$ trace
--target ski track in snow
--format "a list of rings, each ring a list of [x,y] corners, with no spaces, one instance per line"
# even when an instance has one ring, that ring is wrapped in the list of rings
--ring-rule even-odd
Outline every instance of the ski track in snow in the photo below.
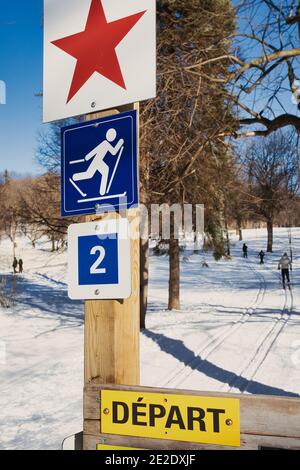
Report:
[[[181,282],[182,310],[178,312],[167,312],[168,260],[166,256],[150,258],[149,306],[147,320],[147,329],[141,335],[142,384],[151,386],[227,392],[276,394],[290,396],[300,396],[300,364],[293,363],[291,358],[300,339],[299,287],[300,283],[300,229],[293,229],[294,256],[293,285],[292,291],[282,289],[277,272],[277,262],[283,251],[288,251],[287,229],[275,229],[275,254],[266,256],[266,266],[259,266],[257,254],[265,244],[266,230],[248,230],[244,232],[245,240],[249,246],[249,260],[242,259],[240,243],[233,234],[232,260],[215,262],[210,254],[188,255],[188,250],[181,264]],[[24,259],[25,274],[16,277],[15,295],[12,290],[11,257],[11,243],[4,239],[0,244],[0,289],[5,289],[16,299],[10,309],[0,308],[0,343],[6,346],[6,362],[0,361],[0,434],[0,449],[58,449],[65,437],[82,430],[83,354],[83,304],[68,299],[66,291],[66,253],[49,253],[49,242],[39,242],[35,251],[24,237],[18,242],[17,255]],[[202,261],[208,262],[209,268],[202,268]]]
[[[244,368],[240,371],[239,376],[230,385],[229,391],[232,392],[235,388],[242,392],[246,392],[249,384],[255,377],[258,371],[262,366],[275,343],[277,339],[286,326],[291,316],[293,309],[293,296],[292,291],[287,290],[286,288],[284,298],[284,305],[280,314],[275,318],[273,323],[269,329],[262,336],[262,338],[252,356],[247,362]],[[248,385],[243,385],[245,377],[248,382]],[[288,309],[288,302],[290,296],[290,306]],[[242,382],[239,386],[240,379],[242,376]]]
[[[200,344],[195,353],[197,357],[194,360],[180,368],[179,371],[177,367],[170,376],[165,380],[164,386],[170,386],[171,384],[176,387],[182,386],[187,378],[193,373],[188,369],[193,368],[197,368],[197,363],[207,358],[215,351],[221,348],[223,344],[232,334],[236,332],[249,320],[256,310],[262,303],[266,292],[266,287],[263,276],[260,281],[259,289],[253,303],[245,309],[244,313],[242,313],[239,319],[227,328],[226,328],[224,332],[214,338],[206,344],[204,346]]]
[[[184,322],[180,325],[184,334],[179,335],[172,332],[173,324],[167,322],[170,326],[169,335],[157,334],[167,332],[167,326],[155,321],[155,308],[151,314],[151,324],[145,336],[151,338],[164,354],[177,356],[177,361],[172,360],[174,367],[166,374],[157,374],[157,380],[144,380],[147,385],[174,387],[203,390],[229,391],[247,393],[260,393],[293,396],[300,396],[299,366],[292,363],[293,345],[300,336],[297,306],[299,302],[299,229],[294,229],[294,271],[295,276],[293,290],[283,290],[276,274],[278,260],[283,251],[288,251],[289,247],[286,238],[286,231],[278,229],[277,234],[281,236],[275,240],[275,254],[267,254],[267,264],[260,267],[256,256],[263,245],[262,237],[264,230],[247,232],[249,244],[253,246],[248,260],[241,260],[241,244],[237,243],[233,250],[232,273],[238,268],[242,282],[246,278],[242,266],[247,265],[248,270],[256,279],[256,294],[251,304],[243,308],[245,297],[240,289],[240,308],[233,306],[229,309],[225,292],[218,292],[219,285],[215,278],[209,285],[201,275],[199,286],[204,281],[199,297],[199,306],[194,308],[199,311],[199,317],[203,316],[203,328],[208,317],[200,300],[206,288],[216,283],[215,300],[215,311],[217,315],[220,310],[219,300],[222,299],[222,310],[228,309],[228,319],[230,319],[230,312],[239,313],[239,317],[222,326],[223,318],[220,314],[220,328],[211,335],[199,335],[198,342],[190,340],[194,332],[190,331],[190,336],[184,332],[186,326]],[[188,270],[193,271],[195,257],[192,257]],[[228,278],[223,275],[223,291],[228,283]],[[277,369],[277,376],[273,383],[270,377],[275,375]],[[192,305],[186,312],[184,318],[193,309]],[[285,349],[278,349],[283,342]],[[285,365],[280,370],[279,366],[280,362]],[[287,377],[290,371],[293,378]],[[237,293],[233,292],[233,299]],[[285,366],[287,371],[285,380]],[[299,328],[293,333],[295,327]],[[296,293],[296,305],[294,299]],[[156,364],[151,368],[155,369]]]

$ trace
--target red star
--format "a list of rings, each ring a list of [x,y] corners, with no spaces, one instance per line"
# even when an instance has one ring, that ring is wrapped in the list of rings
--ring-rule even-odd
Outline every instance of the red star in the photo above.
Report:
[[[121,87],[127,89],[125,83],[115,49],[145,13],[145,11],[108,23],[105,14],[101,0],[92,0],[85,31],[51,42],[56,46],[77,59],[77,62],[68,96],[67,103],[71,100],[93,74],[97,72]]]

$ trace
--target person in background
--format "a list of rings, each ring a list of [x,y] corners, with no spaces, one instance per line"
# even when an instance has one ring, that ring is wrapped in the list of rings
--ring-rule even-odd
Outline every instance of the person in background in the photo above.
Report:
[[[260,263],[261,265],[264,264],[265,253],[262,249],[259,254],[260,259]]]
[[[14,257],[13,263],[12,265],[14,273],[15,275],[17,272],[17,270],[18,262],[16,257]]]
[[[281,270],[282,280],[284,290],[286,285],[286,279],[287,281],[289,289],[290,287],[290,271],[292,268],[292,263],[290,259],[287,254],[288,253],[284,253],[279,262],[278,266],[278,270],[282,269]]]
[[[243,250],[243,256],[244,258],[248,258],[248,247],[245,242],[243,245],[242,252]]]
[[[19,273],[23,273],[23,260],[21,259],[20,258],[18,263],[19,265]]]

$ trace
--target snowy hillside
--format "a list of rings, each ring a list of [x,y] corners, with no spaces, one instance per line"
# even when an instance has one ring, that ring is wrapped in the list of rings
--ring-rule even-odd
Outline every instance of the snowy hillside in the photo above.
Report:
[[[283,251],[289,251],[287,229],[278,229],[275,233],[274,253],[266,256],[266,265],[259,266],[258,252],[265,248],[266,230],[246,230],[244,236],[249,248],[249,260],[242,259],[240,243],[232,236],[232,260],[215,262],[210,255],[192,255],[185,253],[181,264],[182,280],[182,311],[169,313],[167,309],[168,257],[151,257],[149,310],[146,331],[141,334],[142,384],[163,387],[300,396],[300,229],[292,229],[294,254],[293,291],[282,290],[277,265]],[[58,449],[64,437],[80,431],[82,427],[83,348],[83,304],[68,300],[65,283],[66,254],[50,254],[48,242],[39,243],[34,250],[27,239],[21,237],[18,241],[17,257],[23,257],[25,273],[14,284],[11,272],[11,243],[7,240],[0,241],[0,257],[1,291],[5,290],[11,306],[0,308],[0,394],[1,400],[0,423],[0,449]],[[209,268],[201,266],[205,260]]]

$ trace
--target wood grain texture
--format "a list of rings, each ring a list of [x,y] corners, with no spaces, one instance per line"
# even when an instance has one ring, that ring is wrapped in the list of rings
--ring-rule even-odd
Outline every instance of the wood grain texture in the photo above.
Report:
[[[139,228],[139,214],[138,209],[126,211],[126,216],[130,222],[135,236],[131,243],[132,281],[132,294],[130,298],[122,301],[116,300],[94,300],[85,302],[85,323],[84,352],[85,356],[84,365],[85,383],[94,383],[98,384],[105,383],[138,385],[140,380],[139,359],[139,333],[140,329],[139,308],[140,273],[139,269],[139,238],[136,232]],[[118,109],[88,115],[86,120],[90,120],[135,109],[138,111],[138,105],[128,105]],[[118,213],[85,217],[87,222],[119,217]]]
[[[131,272],[132,284],[132,293],[130,299],[120,300],[93,300],[85,302],[84,358],[84,384],[101,384],[105,383],[135,385],[140,384],[140,259],[139,222],[139,209],[127,210],[125,215],[130,223],[132,240],[130,253],[132,268]],[[88,115],[85,119],[90,120],[108,116],[135,109],[139,113],[139,104],[124,106],[117,110],[110,110],[100,113]],[[120,214],[107,214],[103,215],[91,216],[86,217],[86,222],[120,217]]]
[[[237,398],[240,402],[241,440],[241,449],[256,449],[260,446],[271,447],[278,447],[290,449],[300,449],[300,400],[296,398],[289,398],[273,396],[231,394],[154,388],[108,385],[96,386],[92,385],[85,388],[84,401],[84,426],[87,448],[93,448],[95,440],[101,439],[100,406],[100,394],[102,389],[136,391],[139,396],[142,392],[193,395],[198,396]],[[124,445],[150,449],[187,449],[220,449],[223,447],[188,443],[182,443],[149,439],[117,436],[104,436],[107,444]]]
[[[97,301],[86,301],[85,307],[85,383],[91,383],[138,384],[140,376],[139,363],[139,253],[139,240],[132,240],[131,245],[132,279],[132,294],[130,298],[122,301],[113,300]],[[127,215],[128,219],[132,218],[136,211],[131,211]]]
[[[96,450],[97,445],[100,443],[113,446],[123,446],[143,449],[168,451],[169,450],[197,450],[257,450],[261,447],[279,448],[289,450],[300,450],[300,439],[295,438],[252,435],[241,435],[241,447],[227,447],[212,445],[170,441],[134,437],[116,436],[100,434],[94,435],[85,433],[84,438],[84,448],[87,450]]]
[[[113,300],[95,301],[86,301],[85,306],[85,383],[104,383],[127,384],[138,384],[140,376],[139,365],[139,251],[139,240],[133,240],[131,244],[132,280],[132,294],[130,298],[122,301]]]

